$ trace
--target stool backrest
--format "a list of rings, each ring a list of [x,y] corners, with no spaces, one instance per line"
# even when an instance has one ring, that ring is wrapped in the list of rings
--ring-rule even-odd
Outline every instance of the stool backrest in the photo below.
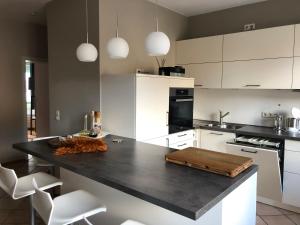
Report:
[[[46,224],[48,225],[51,223],[51,219],[54,205],[50,194],[46,192],[39,189],[36,182],[34,178],[33,179],[33,185],[35,189],[35,193],[32,197],[32,203],[34,208],[38,213]]]
[[[14,198],[14,194],[16,189],[18,179],[14,170],[3,167],[0,163],[0,187],[8,194],[13,198]]]

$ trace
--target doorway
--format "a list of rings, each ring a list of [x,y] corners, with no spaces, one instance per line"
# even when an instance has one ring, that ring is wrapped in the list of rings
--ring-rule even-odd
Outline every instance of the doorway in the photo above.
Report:
[[[49,85],[48,70],[48,66],[47,62],[35,60],[25,59],[25,92],[26,100],[26,123],[27,137],[28,141],[31,141],[38,137],[44,137],[49,135]]]

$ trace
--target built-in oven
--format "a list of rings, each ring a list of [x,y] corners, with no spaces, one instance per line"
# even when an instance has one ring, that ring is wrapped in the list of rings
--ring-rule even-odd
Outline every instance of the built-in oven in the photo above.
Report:
[[[192,129],[193,127],[193,116],[194,94],[194,89],[192,88],[170,88],[169,107],[169,116],[168,120],[169,130],[170,135],[172,133],[180,132],[186,130]]]
[[[283,178],[284,146],[284,140],[250,136],[237,134],[237,136],[233,141],[227,142],[226,149],[226,153],[233,154],[252,158],[255,164],[259,166],[258,170],[257,189],[257,193],[259,197],[270,199],[277,201],[281,201],[282,197],[282,182]]]

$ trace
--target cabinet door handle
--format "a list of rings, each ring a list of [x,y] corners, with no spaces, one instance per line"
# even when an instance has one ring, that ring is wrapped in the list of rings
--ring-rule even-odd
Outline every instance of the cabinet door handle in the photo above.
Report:
[[[167,147],[170,147],[169,142],[169,138],[166,138]]]
[[[208,134],[221,136],[224,134],[220,133],[219,133],[212,132]]]
[[[193,85],[196,87],[203,87],[204,85],[199,84],[197,85]]]
[[[242,152],[252,153],[253,154],[257,154],[258,151],[256,150],[253,151],[249,150],[241,149]]]
[[[186,134],[181,134],[183,135],[179,135],[176,137],[183,137],[188,135]]]
[[[176,146],[178,147],[182,147],[188,144],[186,143]]]
[[[169,112],[166,112],[166,126],[169,126]]]
[[[249,85],[244,85],[244,87],[260,87],[262,85],[254,84],[247,84]]]

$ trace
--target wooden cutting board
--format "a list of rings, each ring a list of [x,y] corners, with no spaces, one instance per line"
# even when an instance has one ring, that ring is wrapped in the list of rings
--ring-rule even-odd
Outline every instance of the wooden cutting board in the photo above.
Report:
[[[248,168],[253,164],[253,160],[251,158],[245,157],[229,154],[207,150],[196,148],[188,148],[186,149],[177,151],[170,153],[165,156],[166,161],[181,165],[185,165],[186,166],[203,170],[219,174],[231,177],[235,177],[236,176]]]

